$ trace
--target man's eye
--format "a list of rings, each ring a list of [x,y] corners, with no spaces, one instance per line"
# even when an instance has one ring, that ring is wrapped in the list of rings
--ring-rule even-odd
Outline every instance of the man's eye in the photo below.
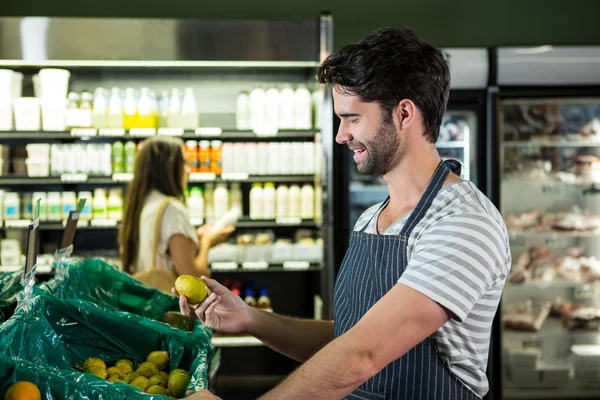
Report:
[[[352,124],[354,124],[358,122],[360,120],[356,119],[351,119],[349,122]]]

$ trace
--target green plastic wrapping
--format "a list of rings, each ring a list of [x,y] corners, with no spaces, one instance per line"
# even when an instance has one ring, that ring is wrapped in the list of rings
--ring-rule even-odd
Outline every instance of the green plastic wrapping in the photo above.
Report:
[[[0,352],[14,359],[28,362],[65,379],[81,390],[94,390],[102,394],[101,399],[142,399],[161,398],[161,396],[144,394],[136,388],[120,383],[112,383],[91,375],[77,372],[86,359],[93,357],[103,359],[108,366],[120,359],[130,359],[136,364],[144,361],[150,352],[158,350],[168,351],[170,356],[169,370],[181,368],[189,372],[191,379],[187,390],[200,390],[208,387],[208,349],[203,343],[197,343],[196,337],[166,324],[128,313],[111,311],[82,300],[56,298],[46,293],[35,294],[28,307],[19,307],[11,318],[0,327]]]
[[[103,261],[98,259],[69,258],[55,264],[55,277],[49,281],[41,284],[37,288],[48,292],[59,298],[86,300],[102,307],[118,311],[124,311],[159,321],[167,311],[179,311],[178,297],[147,286]],[[191,333],[203,342],[210,343],[212,336],[212,330],[204,326],[199,320],[195,320],[193,329]],[[211,358],[212,353],[208,353]]]
[[[24,269],[23,269],[9,273],[0,273],[0,324],[11,316],[13,311],[16,306],[18,296],[22,290],[22,286],[20,282]]]

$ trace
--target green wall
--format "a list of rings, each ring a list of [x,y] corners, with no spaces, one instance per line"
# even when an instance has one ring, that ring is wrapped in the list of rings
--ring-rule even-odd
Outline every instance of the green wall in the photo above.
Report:
[[[402,0],[217,0],[209,1],[185,0],[0,0],[0,16],[78,16],[196,18],[266,18],[280,19],[313,18],[323,10],[330,10],[334,15],[336,47],[359,39],[371,30],[385,26],[409,26],[437,46],[535,45],[540,44],[600,44],[600,1],[596,0],[504,0],[417,0],[409,2]]]

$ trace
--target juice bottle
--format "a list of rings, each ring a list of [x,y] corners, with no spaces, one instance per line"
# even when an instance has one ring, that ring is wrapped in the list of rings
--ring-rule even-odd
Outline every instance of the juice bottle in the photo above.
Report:
[[[257,306],[257,302],[254,296],[254,292],[253,290],[248,288],[249,289],[246,289],[244,294],[245,296],[244,301],[248,306],[255,307]]]
[[[128,173],[133,173],[134,171],[135,160],[136,150],[136,144],[132,141],[128,141],[125,145],[124,149],[125,155],[125,172]]]
[[[199,160],[199,172],[211,172],[211,150],[209,141],[200,141]]]
[[[259,291],[259,297],[257,303],[257,308],[264,310],[271,310],[272,307],[270,298],[268,296],[268,292],[266,288],[262,287],[261,287]]]
[[[123,112],[120,89],[115,87],[111,89],[111,94],[108,105],[108,109],[107,128],[123,128]]]
[[[222,174],[222,142],[216,140],[211,142],[211,166],[210,168],[212,173],[218,174]]]
[[[190,141],[186,141],[186,159],[191,168],[191,172],[199,172],[199,168],[198,147],[198,142],[193,140],[188,140]]]
[[[126,91],[126,95],[123,104],[123,126],[125,129],[138,128],[137,113],[137,104],[135,96],[135,92],[133,88],[128,88]]]
[[[156,128],[156,123],[155,117],[153,111],[153,107],[149,89],[145,87],[142,88],[138,105],[138,109],[136,121],[136,127],[143,128]]]
[[[113,174],[122,173],[124,172],[124,147],[122,141],[116,141],[112,147],[112,170]]]

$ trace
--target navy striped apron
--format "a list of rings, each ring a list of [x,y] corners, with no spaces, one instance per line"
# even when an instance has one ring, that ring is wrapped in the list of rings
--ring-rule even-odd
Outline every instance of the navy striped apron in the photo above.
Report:
[[[396,283],[407,267],[407,249],[408,239],[413,229],[423,217],[442,186],[450,171],[460,174],[460,164],[454,161],[443,161],[437,168],[424,194],[406,222],[399,235],[378,235],[364,233],[371,220],[360,231],[352,233],[350,245],[339,272],[334,291],[334,323],[335,337],[340,336],[353,327],[371,307],[385,295]],[[420,400],[475,400],[479,398],[456,377],[452,373],[437,351],[431,339],[427,338],[412,349],[402,357],[392,362],[376,375],[364,383],[345,398],[351,400],[411,399]],[[381,207],[387,206],[387,200]],[[399,331],[398,338],[403,334]]]

